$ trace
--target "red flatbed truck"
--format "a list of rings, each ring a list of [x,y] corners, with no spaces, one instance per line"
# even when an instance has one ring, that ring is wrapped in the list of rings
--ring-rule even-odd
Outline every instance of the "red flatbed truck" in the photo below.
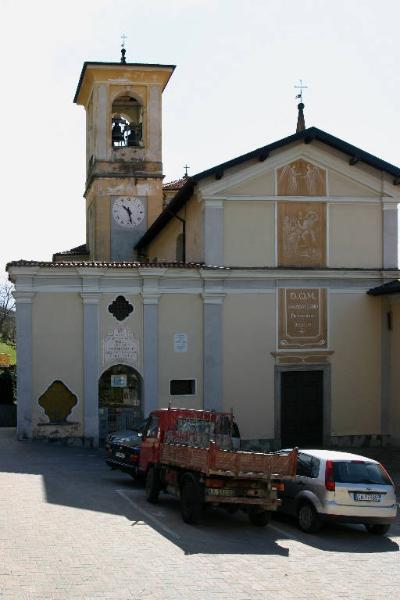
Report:
[[[234,448],[238,441],[238,430],[231,413],[175,408],[153,410],[146,423],[140,449],[139,472],[145,476],[145,491],[147,500],[153,503],[157,502],[161,491],[180,497],[182,517],[186,523],[196,524],[205,505],[223,506],[230,512],[240,509],[246,512],[252,524],[264,527],[269,521],[271,514],[279,506],[278,491],[283,491],[284,479],[295,477],[297,453],[296,449],[288,453],[265,453],[241,451]]]

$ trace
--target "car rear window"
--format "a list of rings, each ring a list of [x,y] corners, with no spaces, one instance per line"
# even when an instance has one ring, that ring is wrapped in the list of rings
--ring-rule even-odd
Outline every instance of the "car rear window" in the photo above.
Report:
[[[334,480],[338,483],[346,483],[379,484],[390,485],[391,483],[385,472],[379,464],[357,461],[334,461],[333,465],[334,471]]]

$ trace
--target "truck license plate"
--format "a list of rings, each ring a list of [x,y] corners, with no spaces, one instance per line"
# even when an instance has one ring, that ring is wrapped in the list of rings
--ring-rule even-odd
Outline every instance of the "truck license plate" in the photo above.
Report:
[[[357,501],[378,502],[380,502],[381,498],[381,494],[375,493],[354,493],[354,500]]]
[[[208,494],[210,495],[221,496],[233,496],[235,495],[235,491],[232,489],[226,489],[222,488],[222,489],[209,488],[208,490]]]
[[[115,456],[118,458],[125,458],[125,454],[121,452],[117,452],[119,451],[115,452]]]

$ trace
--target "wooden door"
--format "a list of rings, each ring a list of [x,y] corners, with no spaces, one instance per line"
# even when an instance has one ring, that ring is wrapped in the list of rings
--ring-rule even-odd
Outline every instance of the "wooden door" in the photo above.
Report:
[[[289,371],[281,373],[281,444],[283,448],[297,446],[304,448],[317,448],[322,447],[323,439],[323,371],[316,370],[314,371]]]

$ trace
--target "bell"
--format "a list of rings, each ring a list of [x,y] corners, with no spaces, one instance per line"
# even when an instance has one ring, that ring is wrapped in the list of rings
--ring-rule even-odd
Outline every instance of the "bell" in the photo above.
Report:
[[[142,138],[142,124],[135,124],[131,123],[127,128],[129,132],[127,139],[127,145],[130,146],[139,146],[139,144]]]
[[[118,116],[117,118],[113,118],[112,123],[112,141],[113,145],[119,145],[124,142],[124,122]]]

